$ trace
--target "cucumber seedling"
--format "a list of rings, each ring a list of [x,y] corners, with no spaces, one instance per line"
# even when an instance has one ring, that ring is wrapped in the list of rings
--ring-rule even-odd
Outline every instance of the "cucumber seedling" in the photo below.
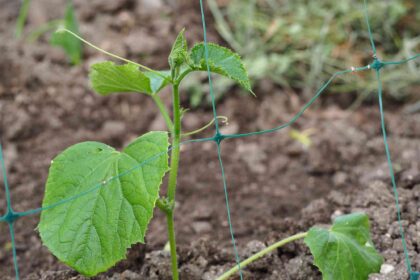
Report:
[[[354,213],[337,217],[334,221],[332,226],[328,228],[318,227],[313,227],[307,232],[296,234],[277,242],[258,252],[218,277],[217,280],[226,280],[238,272],[239,267],[243,268],[273,251],[291,242],[302,239],[309,248],[314,259],[314,263],[319,269],[322,274],[322,280],[367,280],[371,273],[379,272],[384,258],[376,252],[370,236],[370,226],[368,216],[363,213]]]
[[[182,132],[181,120],[182,116],[179,87],[184,78],[194,71],[207,71],[204,43],[199,43],[190,49],[182,30],[174,42],[168,61],[170,70],[158,71],[137,63],[106,53],[125,62],[121,66],[109,61],[91,65],[89,77],[92,87],[96,92],[104,96],[124,92],[133,92],[151,96],[169,128],[167,132],[153,131],[139,137],[120,152],[103,143],[93,142],[80,143],[66,149],[53,160],[49,172],[43,204],[43,208],[67,197],[78,197],[60,206],[42,212],[39,229],[42,240],[55,256],[84,275],[92,276],[106,270],[125,257],[127,249],[133,244],[143,242],[148,225],[152,217],[155,205],[166,214],[173,278],[178,280],[178,271],[174,225],[174,210]],[[227,48],[214,44],[208,44],[208,60],[210,71],[232,79],[251,93],[251,87],[246,70],[239,56]],[[168,85],[172,88],[173,118],[159,96],[159,92]],[[159,192],[163,177],[169,172],[167,196],[159,197]],[[100,49],[84,40],[70,30],[62,29],[60,33],[70,34],[82,40],[94,48]],[[168,150],[171,150],[170,165],[168,166]],[[169,149],[169,137],[172,143]]]
[[[89,76],[93,90],[104,96],[117,93],[130,92],[145,94],[153,99],[167,125],[167,131],[151,131],[137,138],[120,151],[100,142],[84,142],[69,147],[52,161],[47,181],[39,229],[42,241],[57,258],[86,276],[93,276],[108,269],[126,256],[127,249],[136,243],[143,242],[156,206],[166,215],[173,279],[179,279],[174,222],[176,189],[182,137],[202,131],[202,129],[189,133],[182,133],[182,112],[180,102],[180,83],[191,73],[197,71],[209,71],[231,79],[252,94],[251,87],[247,72],[239,56],[230,50],[216,44],[199,43],[189,49],[183,30],[178,34],[168,58],[169,70],[158,71],[102,50],[81,38],[70,30],[60,30],[72,35],[100,51],[125,62],[122,66],[109,61],[92,64]],[[303,238],[314,256],[315,262],[323,274],[324,279],[366,279],[370,273],[378,271],[383,260],[374,248],[370,238],[368,217],[363,214],[351,214],[337,219],[330,229],[314,227],[309,232],[294,235],[273,245],[242,262],[242,268],[268,253],[289,242]],[[158,94],[166,87],[172,87],[172,115],[161,100]],[[167,194],[160,198],[160,188],[165,174],[169,172]],[[236,266],[218,278],[227,279],[240,269]]]

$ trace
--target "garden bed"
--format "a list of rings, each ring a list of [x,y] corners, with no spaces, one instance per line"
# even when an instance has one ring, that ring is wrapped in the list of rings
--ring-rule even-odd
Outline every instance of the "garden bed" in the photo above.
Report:
[[[364,210],[370,217],[374,244],[386,260],[381,273],[370,279],[406,279],[402,248],[380,130],[377,104],[363,106],[354,111],[346,110],[329,101],[328,92],[317,108],[308,110],[293,128],[301,131],[312,128],[311,145],[306,147],[290,137],[288,129],[270,135],[223,141],[222,147],[229,189],[233,224],[240,254],[242,258],[286,236],[303,231],[316,224],[330,224],[333,216]],[[14,40],[12,31],[18,8],[17,1],[7,1],[0,10],[0,135],[5,154],[14,208],[19,211],[40,207],[50,160],[63,149],[80,141],[97,140],[120,148],[145,131],[165,129],[165,123],[147,97],[133,94],[105,97],[94,95],[88,86],[87,71],[89,64],[104,58],[86,48],[84,64],[74,67],[69,66],[60,50],[50,47],[46,41],[28,44]],[[181,279],[212,279],[235,264],[229,233],[221,177],[214,143],[197,143],[182,146],[176,221]],[[189,42],[201,40],[202,32],[197,7],[185,6],[184,15],[174,25],[170,8],[162,5],[154,15],[147,14],[144,7],[134,7],[131,1],[110,1],[97,16],[97,1],[76,1],[76,9],[80,11],[82,35],[106,49],[157,68],[166,66],[166,56],[178,31],[185,25]],[[420,271],[420,208],[420,113],[406,113],[406,104],[385,104],[391,149],[397,174],[404,226],[414,268]],[[257,98],[243,95],[236,91],[226,95],[217,106],[219,114],[229,117],[229,125],[222,128],[224,132],[233,133],[259,130],[276,126],[289,120],[303,104],[293,93],[286,93],[280,89],[262,85],[256,89]],[[166,242],[165,218],[157,209],[148,232],[146,245],[136,245],[130,250],[128,259],[94,279],[170,279],[170,254],[163,250]],[[15,226],[18,258],[22,279],[85,279],[59,262],[41,243],[36,228],[39,216],[20,219]],[[245,279],[321,279],[306,247],[297,241],[243,270]],[[13,279],[12,255],[7,226],[0,224],[0,279]],[[205,125],[212,117],[211,109],[203,108],[189,111],[183,120],[185,129],[190,131]],[[48,10],[56,1],[40,1],[31,12],[29,24],[36,25],[60,15]],[[5,201],[0,199],[0,215],[4,214]],[[169,93],[162,92],[163,100],[170,102]],[[210,29],[210,41],[219,39]],[[184,93],[183,105],[188,108],[188,100]]]

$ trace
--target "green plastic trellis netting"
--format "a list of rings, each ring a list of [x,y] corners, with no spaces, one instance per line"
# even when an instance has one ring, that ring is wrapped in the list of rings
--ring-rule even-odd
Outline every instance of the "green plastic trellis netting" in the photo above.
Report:
[[[420,54],[398,61],[381,61],[377,54],[375,44],[370,27],[367,6],[367,0],[364,0],[363,6],[370,43],[373,55],[371,63],[365,66],[357,67],[353,67],[335,73],[320,87],[312,98],[301,109],[291,120],[286,123],[270,129],[246,133],[234,134],[222,134],[219,127],[217,111],[210,69],[207,69],[210,92],[215,128],[215,133],[213,137],[207,138],[195,139],[182,142],[181,145],[211,141],[217,143],[217,149],[218,159],[222,175],[228,221],[236,263],[239,269],[240,278],[243,279],[242,272],[240,266],[240,258],[236,246],[234,231],[231,220],[229,202],[229,198],[227,185],[220,147],[222,142],[229,139],[239,138],[276,132],[293,124],[305,111],[310,106],[311,106],[333,81],[336,77],[354,72],[367,71],[372,71],[375,76],[378,90],[377,94],[380,114],[380,122],[392,186],[395,198],[397,217],[404,253],[405,263],[411,280],[419,280],[420,273],[412,270],[409,254],[406,243],[404,231],[401,220],[401,213],[398,196],[397,186],[387,139],[382,99],[382,92],[381,71],[388,66],[393,65],[400,65],[419,58]],[[20,218],[39,213],[64,204],[79,198],[102,187],[106,187],[108,183],[127,174],[156,159],[170,151],[176,147],[171,147],[165,152],[157,154],[117,176],[111,178],[105,182],[101,182],[82,193],[62,200],[48,206],[17,213],[13,210],[9,186],[8,184],[4,159],[1,144],[0,146],[0,160],[3,177],[7,207],[6,214],[0,217],[0,222],[8,223],[12,247],[15,274],[15,278],[19,280],[19,269],[16,251],[16,244],[14,236],[14,223]],[[203,0],[199,0],[199,6],[202,20],[205,49],[205,57],[207,62],[208,56],[206,26]]]

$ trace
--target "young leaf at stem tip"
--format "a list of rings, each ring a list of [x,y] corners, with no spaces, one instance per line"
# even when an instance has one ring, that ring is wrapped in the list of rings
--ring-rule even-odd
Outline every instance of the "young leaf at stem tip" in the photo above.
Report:
[[[379,272],[381,266],[383,262],[383,258],[375,249],[370,237],[370,227],[368,217],[365,213],[354,213],[336,218],[331,228],[327,229],[316,227],[310,229],[304,241],[309,248],[314,258],[314,264],[318,267],[322,274],[323,280],[367,280],[370,273]]]
[[[51,35],[50,43],[55,46],[58,46],[64,49],[65,52],[69,57],[72,64],[79,64],[81,59],[82,53],[82,46],[81,41],[67,33],[60,32],[56,32]],[[72,3],[68,0],[67,4],[64,18],[63,23],[63,27],[77,34],[79,33],[79,31],[76,17]]]
[[[124,92],[131,92],[144,93],[149,95],[153,95],[157,93],[169,83],[169,71],[159,71],[164,77],[152,72],[142,72],[136,65],[129,63],[121,65],[117,65],[109,61],[94,64],[91,66],[89,76],[92,88],[98,93],[105,96],[113,93]]]
[[[221,75],[231,79],[235,81],[244,88],[248,91],[255,95],[252,91],[250,82],[247,71],[239,55],[235,53],[229,49],[218,45],[213,43],[207,43],[208,55],[208,60],[210,71]],[[190,56],[192,62],[197,69],[203,71],[207,71],[205,48],[204,42],[197,44],[191,49]]]
[[[189,56],[188,55],[188,45],[185,36],[185,28],[183,28],[178,35],[172,47],[168,60],[171,69],[175,69],[182,65],[184,63],[188,63]]]
[[[144,243],[144,239],[148,225],[152,217],[163,176],[168,170],[168,157],[167,150],[169,145],[167,132],[149,132],[135,140],[120,152],[107,145],[97,142],[83,142],[70,147],[56,157],[50,167],[43,204],[43,208],[68,198],[76,198],[55,207],[42,211],[39,230],[42,241],[56,257],[82,274],[89,276],[93,276],[108,269],[117,262],[125,258],[127,250],[131,245],[139,242]]]

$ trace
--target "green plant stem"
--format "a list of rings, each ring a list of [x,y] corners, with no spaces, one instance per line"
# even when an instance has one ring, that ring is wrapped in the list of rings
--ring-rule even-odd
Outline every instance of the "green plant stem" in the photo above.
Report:
[[[179,280],[178,264],[177,259],[176,241],[175,237],[174,220],[174,211],[172,210],[166,214],[167,220],[167,225],[168,235],[170,247],[171,262],[172,278],[174,280]]]
[[[180,153],[179,145],[181,136],[181,112],[180,103],[179,84],[173,84],[173,121],[172,144],[173,148],[171,154],[170,173],[169,177],[168,190],[167,198],[172,207],[166,214],[167,219],[168,235],[169,242],[170,246],[171,260],[171,264],[172,274],[173,280],[178,280],[179,278],[177,258],[176,249],[176,245],[174,225],[174,216],[175,196],[179,163],[179,159]]]
[[[164,119],[168,129],[171,134],[173,130],[173,124],[168,112],[165,106],[160,97],[156,94],[152,96],[152,97],[156,105],[160,111]]]
[[[174,124],[172,136],[172,147],[173,147],[171,155],[170,174],[168,186],[168,199],[171,203],[175,201],[175,196],[177,179],[179,162],[179,157],[180,151],[179,146],[181,135],[181,115],[180,102],[179,85],[174,83],[173,88],[173,124]]]
[[[18,38],[20,38],[23,32],[23,29],[28,15],[30,3],[30,0],[23,0],[20,10],[16,25],[15,36]]]
[[[247,266],[249,264],[257,260],[278,248],[283,246],[288,243],[301,239],[306,237],[308,233],[304,232],[305,233],[299,233],[295,235],[289,237],[277,242],[266,248],[253,255],[240,263],[240,267],[243,268]],[[233,275],[238,272],[238,266],[236,265],[215,280],[226,280]]]

